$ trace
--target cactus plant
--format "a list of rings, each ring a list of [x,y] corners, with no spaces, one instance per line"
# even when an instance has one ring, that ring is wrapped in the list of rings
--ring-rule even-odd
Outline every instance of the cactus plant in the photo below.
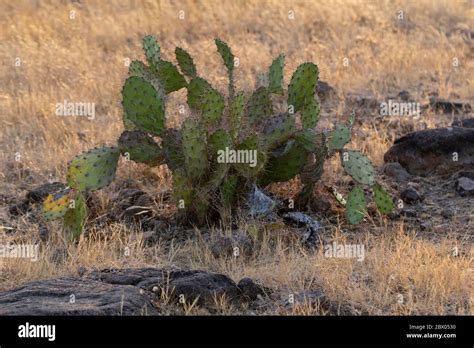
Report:
[[[235,91],[234,79],[235,57],[228,45],[218,38],[214,42],[227,70],[229,82],[227,95],[221,93],[199,75],[193,60],[187,51],[178,47],[175,52],[179,70],[173,63],[163,60],[158,42],[151,36],[145,36],[143,43],[147,63],[132,61],[122,90],[123,120],[126,129],[118,140],[118,146],[92,150],[73,159],[68,168],[67,179],[69,186],[64,192],[47,198],[43,209],[46,219],[64,218],[65,231],[73,239],[77,239],[87,218],[85,192],[98,189],[113,181],[120,153],[131,160],[151,166],[166,164],[173,174],[173,192],[177,205],[189,217],[203,224],[210,210],[217,206],[232,208],[241,194],[255,187],[288,180],[300,175],[303,186],[301,193],[310,199],[315,184],[323,174],[325,160],[338,152],[341,157],[343,169],[358,183],[347,199],[346,214],[349,223],[357,223],[363,218],[366,204],[362,185],[372,186],[376,203],[382,213],[388,214],[392,208],[390,197],[375,180],[374,168],[367,157],[358,151],[344,149],[350,139],[355,115],[352,114],[347,125],[337,124],[334,130],[328,133],[315,129],[319,119],[319,103],[315,96],[319,68],[311,62],[300,64],[292,76],[286,92],[283,87],[285,57],[282,53],[273,61],[254,92]],[[186,88],[187,102],[191,114],[184,121],[180,129],[166,128],[166,100],[168,94]],[[274,112],[272,94],[286,95],[288,110],[284,112]],[[222,160],[224,154],[229,157]]]

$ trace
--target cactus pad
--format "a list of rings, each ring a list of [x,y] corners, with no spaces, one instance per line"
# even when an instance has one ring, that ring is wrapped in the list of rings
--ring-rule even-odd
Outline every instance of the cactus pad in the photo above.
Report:
[[[350,128],[340,124],[336,124],[335,129],[331,131],[328,137],[328,146],[330,151],[338,150],[342,150],[345,145],[351,140],[351,130]]]
[[[313,98],[311,98],[307,100],[307,101],[303,106],[301,110],[301,121],[303,129],[310,129],[315,128],[319,119],[320,108],[319,103]]]
[[[312,63],[302,63],[296,70],[293,75],[288,88],[288,104],[293,106],[295,112],[302,110],[303,106],[307,104],[311,100],[314,98],[315,91],[318,78],[318,69],[316,65]]]
[[[187,174],[192,180],[196,181],[204,174],[207,169],[208,164],[206,144],[205,141],[205,135],[201,129],[197,121],[191,118],[187,118],[183,123],[182,132],[182,145],[185,161],[186,170]]]
[[[66,238],[70,241],[77,241],[81,234],[84,226],[87,219],[87,207],[85,199],[82,193],[78,193],[74,203],[74,207],[69,209],[65,215],[64,220],[63,229],[66,235]]]
[[[122,92],[123,99],[122,103],[125,111],[124,117],[134,124],[138,128],[143,131],[151,133],[156,135],[160,135],[165,127],[164,99],[152,84],[140,77],[134,76],[128,78],[125,83]]]
[[[267,167],[265,169],[265,175],[261,181],[265,185],[274,182],[280,182],[287,181],[299,174],[305,165],[308,154],[301,145],[294,140],[289,140],[289,141],[272,152],[269,159]]]
[[[255,90],[250,99],[247,105],[248,116],[250,124],[254,124],[259,122],[264,119],[272,115],[273,111],[272,108],[272,104],[269,93],[268,89],[264,87],[260,87]]]
[[[69,186],[80,191],[93,190],[101,188],[110,184],[113,179],[114,179],[120,153],[118,149],[114,147],[95,148],[74,158],[69,165],[67,175],[67,181]]]
[[[187,51],[179,47],[176,47],[175,52],[176,58],[178,62],[178,64],[182,73],[191,78],[197,77],[196,76],[197,72],[196,71],[196,67],[192,58]]]
[[[205,80],[199,77],[196,77],[191,80],[187,87],[187,102],[189,106],[192,110],[199,111],[201,112],[203,109],[203,101],[208,92],[212,90],[212,86]]]
[[[379,211],[383,214],[389,214],[392,212],[393,208],[394,207],[392,198],[390,196],[384,189],[380,184],[377,183],[373,186],[374,200]]]
[[[203,107],[202,116],[203,121],[207,124],[214,124],[220,120],[223,111],[225,106],[224,98],[218,91],[214,89],[210,89],[207,93],[204,99]]]
[[[238,189],[238,177],[234,175],[230,175],[232,176],[228,176],[226,180],[224,181],[220,187],[220,192],[222,200],[223,204],[228,207],[232,205],[237,197]]]
[[[297,131],[295,124],[295,117],[286,113],[281,113],[267,120],[264,126],[263,132],[265,145],[269,150],[283,143]]]
[[[160,60],[160,47],[156,40],[154,36],[148,35],[143,38],[143,47],[147,61],[152,67],[157,67]]]
[[[182,199],[186,208],[191,204],[193,197],[193,191],[191,183],[189,182],[185,173],[183,170],[175,170],[173,173],[173,195],[178,205]]]
[[[367,157],[361,153],[357,151],[349,150],[342,150],[340,154],[342,164],[346,172],[356,181],[362,184],[373,185],[375,181],[375,177],[373,165]]]
[[[168,94],[174,91],[176,91],[186,86],[186,81],[182,75],[179,72],[175,65],[168,61],[160,60],[158,64],[157,70],[157,74],[160,82],[163,86],[165,93]]]
[[[126,131],[122,133],[118,141],[119,149],[122,154],[129,153],[130,159],[136,162],[144,163],[151,166],[156,166],[162,164],[164,159],[162,151],[160,147],[152,138],[142,131],[137,130],[133,131]]]
[[[230,125],[232,138],[235,139],[238,137],[245,111],[245,93],[241,92],[236,94],[231,103],[230,108],[230,114],[229,112],[230,121],[229,119]]]
[[[241,150],[256,151],[256,161],[256,165],[252,167],[249,163],[238,163],[234,164],[234,168],[243,176],[249,178],[254,177],[264,168],[266,161],[266,153],[265,153],[257,135],[252,134],[242,141],[236,148],[237,151]],[[252,157],[255,154],[255,153],[252,153]]]
[[[176,129],[170,128],[163,133],[162,138],[162,147],[167,166],[172,170],[176,170],[180,168],[184,168],[185,164],[184,154],[182,148],[182,136],[180,131]]]
[[[228,45],[223,41],[219,39],[215,39],[215,43],[217,47],[217,49],[222,58],[224,62],[224,64],[230,73],[233,70],[234,66],[234,56],[231,51]]]
[[[272,63],[269,69],[268,76],[268,87],[270,92],[279,94],[283,92],[282,84],[283,80],[284,61],[285,57],[283,54],[280,54]]]
[[[363,189],[359,186],[355,186],[349,195],[346,204],[346,208],[345,212],[346,218],[350,224],[356,224],[360,222],[364,218],[367,209],[365,195]]]
[[[64,216],[67,212],[70,204],[72,200],[74,200],[77,193],[78,192],[70,188],[67,188],[54,195],[49,194],[43,203],[42,210],[43,216],[48,220],[53,220]]]
[[[148,74],[147,68],[145,64],[143,62],[136,60],[134,60],[130,63],[129,68],[129,76],[137,76],[145,78]]]

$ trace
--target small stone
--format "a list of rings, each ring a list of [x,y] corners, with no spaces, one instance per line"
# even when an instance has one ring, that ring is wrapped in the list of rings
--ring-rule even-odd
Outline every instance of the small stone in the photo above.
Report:
[[[406,217],[415,217],[417,216],[417,212],[413,209],[404,208],[401,212],[401,216],[402,215]]]
[[[401,181],[405,182],[410,180],[411,176],[398,162],[390,162],[385,164],[383,168],[385,175],[389,176],[397,181]]]
[[[448,208],[441,211],[441,216],[446,219],[450,220],[452,219],[454,215],[454,211]]]
[[[424,231],[429,230],[431,229],[432,225],[433,224],[429,221],[425,221],[420,224],[420,229]]]
[[[414,188],[415,187],[409,186],[401,193],[401,197],[404,202],[408,204],[414,204],[422,201],[424,199],[423,198],[419,191]]]
[[[247,278],[242,278],[237,285],[240,290],[241,290],[241,294],[244,299],[250,300],[252,301],[257,299],[259,295],[261,296],[265,294],[263,288],[258,285],[251,279],[246,277]]]
[[[474,181],[469,178],[465,177],[461,177],[456,180],[455,185],[456,190],[459,194],[459,195],[463,197],[474,196]]]

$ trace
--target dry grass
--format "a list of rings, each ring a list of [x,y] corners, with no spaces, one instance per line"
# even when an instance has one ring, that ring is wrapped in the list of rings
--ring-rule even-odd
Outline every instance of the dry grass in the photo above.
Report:
[[[287,54],[286,82],[296,66],[305,61],[314,61],[319,65],[321,78],[334,86],[341,100],[334,113],[325,116],[331,121],[342,116],[347,92],[371,93],[383,99],[407,89],[421,104],[427,101],[428,94],[474,100],[474,49],[466,34],[473,31],[474,7],[470,1],[270,1],[228,1],[214,0],[192,1],[12,1],[0,0],[0,61],[0,114],[2,155],[0,181],[4,192],[18,196],[31,186],[49,179],[62,180],[67,160],[80,151],[96,145],[113,143],[122,130],[120,98],[121,83],[128,72],[123,60],[141,58],[141,37],[148,32],[158,36],[164,56],[172,60],[175,45],[182,46],[194,56],[199,71],[223,91],[225,86],[225,71],[212,43],[216,35],[229,42],[240,62],[236,77],[238,88],[247,89],[253,87],[256,75],[268,66],[273,58],[283,51]],[[214,259],[200,239],[168,247],[160,245],[146,249],[134,233],[121,224],[114,225],[99,233],[109,237],[83,239],[77,248],[68,247],[69,258],[61,262],[54,261],[58,243],[54,238],[42,251],[40,262],[6,262],[1,277],[0,287],[4,289],[32,279],[75,273],[78,266],[97,267],[173,266],[208,269],[229,274],[235,281],[244,276],[260,279],[265,285],[294,292],[320,286],[333,301],[349,305],[354,313],[385,314],[452,314],[471,313],[472,280],[470,271],[471,246],[463,240],[473,231],[465,230],[457,231],[456,238],[448,234],[435,240],[417,238],[410,227],[399,223],[387,225],[381,220],[367,223],[361,233],[347,235],[341,226],[332,226],[325,232],[327,239],[363,243],[368,251],[364,262],[326,258],[322,253],[310,254],[295,243],[280,241],[261,244],[251,259]],[[369,120],[358,131],[365,136],[354,142],[355,146],[365,151],[377,165],[383,164],[383,154],[393,140],[387,130],[378,128]],[[64,100],[96,103],[96,119],[90,120],[79,117],[59,117],[55,115],[55,104]],[[296,309],[277,308],[271,313],[290,314],[325,314],[321,308],[300,306]],[[35,227],[25,219],[16,223],[24,241],[34,241],[37,237]],[[119,175],[143,181],[142,166],[122,164]],[[170,181],[165,169],[156,172],[158,180],[146,187],[151,191],[162,192]],[[181,122],[175,104],[184,94],[180,92],[172,97],[168,118],[171,123]],[[342,174],[334,163],[329,163],[324,178],[330,182]],[[429,114],[422,120],[430,126],[447,123],[451,120]],[[465,253],[456,258],[450,257],[450,249],[458,244]],[[222,314],[234,311],[218,299]],[[400,293],[407,300],[402,304],[396,303]],[[131,256],[124,256],[124,247],[130,248]],[[289,11],[294,11],[295,20],[288,19]],[[14,161],[16,153],[21,154],[21,162]],[[179,11],[184,11],[185,20],[179,19]],[[404,19],[399,21],[399,10],[403,11]],[[345,57],[350,61],[348,67],[343,64]],[[460,65],[453,67],[455,57]],[[22,65],[15,66],[18,57]]]

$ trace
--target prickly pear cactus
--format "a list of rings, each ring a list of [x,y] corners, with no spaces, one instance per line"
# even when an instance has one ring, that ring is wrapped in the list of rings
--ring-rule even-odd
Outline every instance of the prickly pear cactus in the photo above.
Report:
[[[227,70],[229,83],[227,95],[220,91],[198,74],[193,58],[186,50],[178,47],[174,51],[177,64],[162,59],[160,47],[155,37],[147,35],[142,39],[146,62],[133,60],[128,69],[128,76],[122,88],[123,122],[126,129],[119,138],[117,147],[105,147],[91,150],[74,158],[69,165],[67,173],[68,188],[62,192],[47,197],[43,206],[44,216],[48,219],[64,218],[64,231],[68,239],[77,241],[87,219],[86,192],[99,189],[109,184],[114,178],[120,154],[126,159],[152,166],[165,164],[172,171],[173,193],[180,216],[203,224],[220,207],[232,210],[250,190],[259,190],[255,185],[263,186],[277,182],[285,182],[299,175],[302,185],[300,194],[306,201],[311,200],[316,183],[322,178],[325,160],[336,154],[340,155],[343,169],[358,183],[347,199],[346,216],[349,223],[359,223],[366,213],[366,202],[362,185],[372,186],[375,203],[381,213],[388,214],[394,208],[390,196],[375,180],[375,171],[369,159],[358,151],[344,149],[350,141],[355,117],[354,112],[346,124],[337,123],[332,131],[320,131],[316,129],[319,120],[320,108],[316,93],[318,67],[310,61],[299,65],[292,75],[287,91],[283,90],[285,57],[282,53],[273,60],[266,72],[261,74],[254,92],[235,91],[234,76],[238,61],[225,41],[216,38],[215,45]],[[185,118],[180,128],[167,128],[166,123],[166,105],[168,94],[186,88],[189,114]],[[287,109],[274,105],[275,94],[287,95]]]
[[[349,195],[346,204],[346,218],[350,224],[357,224],[363,219],[365,215],[367,210],[366,205],[367,205],[365,195],[363,189],[359,186],[355,186]]]
[[[70,187],[78,190],[79,191],[90,191],[99,189],[110,184],[114,179],[120,153],[117,147],[104,147],[102,148],[96,148],[74,158],[69,165],[67,175],[67,182]]]

